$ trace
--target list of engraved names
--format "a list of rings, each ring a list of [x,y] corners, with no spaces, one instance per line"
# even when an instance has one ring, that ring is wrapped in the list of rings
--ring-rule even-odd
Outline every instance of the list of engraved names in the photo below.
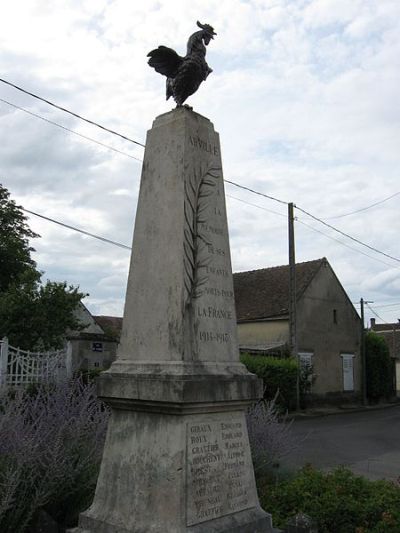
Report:
[[[188,488],[187,511],[187,525],[196,524],[248,508],[254,506],[254,499],[250,474],[252,470],[244,416],[237,415],[223,420],[188,423],[187,429],[187,462]]]

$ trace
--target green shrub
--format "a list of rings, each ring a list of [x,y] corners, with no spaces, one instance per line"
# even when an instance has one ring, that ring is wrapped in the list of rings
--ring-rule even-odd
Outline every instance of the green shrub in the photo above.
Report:
[[[366,356],[367,378],[367,395],[370,400],[377,401],[382,398],[388,398],[392,392],[392,364],[388,347],[385,340],[374,332],[371,331],[366,334]]]
[[[272,514],[275,527],[284,527],[288,519],[298,513],[305,513],[317,521],[319,533],[398,533],[400,529],[400,488],[397,484],[387,481],[371,481],[356,475],[343,467],[326,474],[310,467],[306,467],[301,470],[290,480],[275,484],[268,484],[260,485],[260,498],[262,506]]]
[[[287,409],[294,409],[296,406],[296,383],[298,366],[296,361],[292,358],[281,359],[273,357],[257,355],[242,354],[240,359],[250,372],[256,374],[258,377],[263,379],[264,385],[264,398],[270,402],[274,399],[278,390],[279,392],[277,399],[277,403]]]

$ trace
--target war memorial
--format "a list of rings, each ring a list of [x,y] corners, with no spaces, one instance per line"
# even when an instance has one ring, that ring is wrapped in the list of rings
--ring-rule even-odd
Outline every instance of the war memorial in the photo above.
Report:
[[[98,383],[99,396],[111,407],[112,412],[94,500],[90,508],[81,514],[77,533],[269,533],[273,531],[271,516],[259,507],[245,418],[246,407],[262,396],[262,383],[239,362],[232,274],[219,137],[210,121],[183,104],[187,97],[194,93],[211,71],[205,60],[206,46],[216,34],[210,25],[197,23],[200,29],[189,38],[187,54],[184,58],[163,45],[149,53],[149,65],[167,77],[167,98],[172,96],[177,104],[176,109],[157,117],[147,137],[136,218],[121,340],[117,359],[108,371],[102,373]]]

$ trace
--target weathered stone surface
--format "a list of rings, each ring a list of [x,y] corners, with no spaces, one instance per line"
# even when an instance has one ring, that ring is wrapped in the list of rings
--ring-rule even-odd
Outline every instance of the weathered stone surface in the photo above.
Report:
[[[246,438],[246,421],[243,413],[231,413],[217,418],[206,417],[202,419],[196,418],[188,423],[186,435],[187,439],[187,525],[190,526],[242,510],[257,506],[257,497],[255,489],[249,444]]]
[[[239,361],[233,288],[219,140],[210,121],[185,108],[180,108],[157,118],[148,136],[143,167],[121,341],[116,362],[99,378],[98,393],[113,408],[93,505],[80,518],[79,533],[243,533],[272,532],[271,517],[260,508],[257,497],[244,412],[248,404],[262,395],[262,385]]]
[[[209,120],[182,107],[157,118],[147,138],[139,200],[134,235],[132,257],[118,360],[113,367],[114,372],[132,369],[133,364],[160,362],[196,363],[206,366],[205,373],[212,373],[231,365],[231,372],[243,373],[238,362],[238,351],[234,299],[219,138]],[[172,369],[166,365],[165,373]]]

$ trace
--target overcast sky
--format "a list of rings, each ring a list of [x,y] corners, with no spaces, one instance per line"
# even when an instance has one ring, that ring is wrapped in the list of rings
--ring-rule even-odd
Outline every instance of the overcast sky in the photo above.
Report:
[[[400,4],[399,0],[208,0],[135,2],[131,0],[3,0],[0,22],[0,77],[143,143],[155,117],[175,107],[164,99],[165,78],[147,66],[147,53],[162,43],[184,56],[188,37],[196,30],[196,20],[213,25],[218,35],[208,46],[207,61],[214,72],[188,102],[197,112],[208,117],[220,133],[225,178],[296,205],[358,239],[394,257],[400,258],[399,195],[370,209],[344,216],[400,192],[400,142]],[[0,98],[128,154],[117,153],[50,124],[0,101],[0,180],[18,203],[33,211],[127,245],[131,242],[142,163],[130,157],[142,159],[144,149],[85,123],[0,83]],[[34,242],[35,258],[46,279],[66,281],[91,294],[84,302],[94,314],[122,315],[130,252],[31,216],[28,224],[42,236]],[[396,321],[400,314],[400,263],[359,245],[297,211],[296,234],[296,261],[306,261],[326,256],[353,302],[364,297],[384,321]],[[226,184],[233,271],[251,270],[288,263],[286,206]]]

